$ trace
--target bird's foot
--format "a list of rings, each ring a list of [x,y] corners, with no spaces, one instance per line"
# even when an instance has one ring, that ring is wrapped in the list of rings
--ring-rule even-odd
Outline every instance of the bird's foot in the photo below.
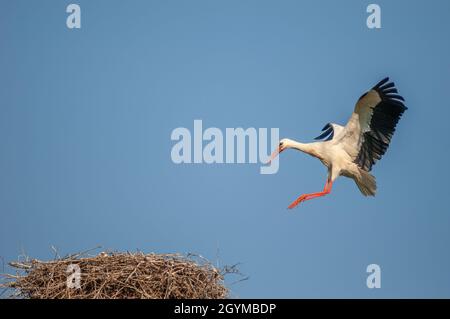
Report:
[[[288,209],[292,209],[294,208],[302,202],[306,200],[307,198],[307,194],[304,194],[299,197],[293,202],[288,206]]]

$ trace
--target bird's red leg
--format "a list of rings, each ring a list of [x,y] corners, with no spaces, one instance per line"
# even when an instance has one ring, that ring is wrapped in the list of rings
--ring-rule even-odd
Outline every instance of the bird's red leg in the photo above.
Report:
[[[322,192],[319,192],[307,194],[303,194],[292,203],[290,204],[288,208],[291,209],[295,207],[299,204],[304,201],[318,197],[324,196],[330,193],[332,188],[332,181],[328,180],[327,181],[324,188]]]

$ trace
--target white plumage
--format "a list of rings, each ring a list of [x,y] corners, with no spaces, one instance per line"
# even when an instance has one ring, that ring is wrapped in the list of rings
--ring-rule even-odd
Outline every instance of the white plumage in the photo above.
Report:
[[[289,139],[282,139],[277,150],[272,154],[271,160],[286,149],[291,148],[301,151],[317,158],[328,168],[328,177],[323,191],[302,195],[288,207],[292,208],[304,201],[330,193],[334,180],[341,175],[353,179],[363,195],[368,196],[374,196],[377,188],[374,176],[369,173],[374,165],[386,152],[399,119],[407,108],[404,104],[404,99],[399,95],[394,83],[385,78],[376,85],[369,91],[360,97],[349,120],[345,126],[332,123],[326,124],[321,135],[317,137],[318,142],[308,143],[302,143]]]

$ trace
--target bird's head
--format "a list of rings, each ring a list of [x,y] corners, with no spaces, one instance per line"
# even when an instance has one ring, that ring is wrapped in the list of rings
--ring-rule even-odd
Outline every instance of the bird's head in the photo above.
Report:
[[[291,142],[293,142],[289,139],[285,138],[279,141],[279,144],[276,150],[272,153],[268,162],[269,163],[275,158],[282,152],[286,149],[291,147]]]

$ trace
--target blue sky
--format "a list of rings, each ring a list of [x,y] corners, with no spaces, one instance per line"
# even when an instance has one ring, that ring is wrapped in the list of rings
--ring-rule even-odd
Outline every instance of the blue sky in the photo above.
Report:
[[[15,260],[22,250],[34,258],[52,258],[52,244],[64,255],[101,245],[108,250],[137,250],[161,253],[198,253],[221,265],[241,262],[240,270],[251,279],[231,286],[234,297],[367,297],[450,297],[450,216],[447,208],[449,144],[446,137],[450,110],[447,97],[450,84],[449,1],[375,1],[381,6],[382,29],[370,30],[366,25],[368,1],[235,1],[77,1],[82,11],[82,29],[70,31],[65,25],[67,1],[17,1],[0,1],[0,255],[6,260]],[[194,119],[202,119],[204,127],[279,127],[281,136],[307,142],[319,134],[325,122],[345,124],[358,97],[386,75],[395,81],[409,108],[399,124],[387,155],[372,169],[379,185],[376,198],[364,198],[350,179],[338,178],[330,196],[306,202],[294,211],[285,209],[299,194],[322,190],[327,171],[319,161],[293,150],[282,153],[279,172],[274,175],[259,175],[259,164],[175,165],[171,159],[171,131],[179,126],[192,129]],[[382,289],[366,288],[366,266],[373,263],[381,265]]]

